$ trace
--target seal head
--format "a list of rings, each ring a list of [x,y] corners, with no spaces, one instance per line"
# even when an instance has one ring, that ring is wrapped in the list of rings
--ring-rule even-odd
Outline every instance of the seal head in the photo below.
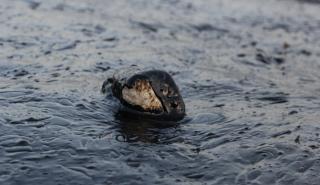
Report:
[[[107,82],[111,83],[111,89],[114,96],[119,99],[121,103],[125,106],[128,112],[154,118],[165,120],[169,120],[176,121],[182,119],[185,115],[185,105],[181,95],[177,86],[171,76],[167,72],[158,70],[151,70],[137,73],[129,77],[120,79],[114,76],[112,79],[107,80]]]

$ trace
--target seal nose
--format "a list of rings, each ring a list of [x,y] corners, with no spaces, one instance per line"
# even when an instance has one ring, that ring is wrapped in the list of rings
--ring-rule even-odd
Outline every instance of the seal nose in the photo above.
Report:
[[[177,102],[173,102],[170,104],[172,108],[174,108],[178,107],[178,103]]]
[[[177,95],[175,96],[165,96],[161,97],[162,102],[164,109],[167,113],[167,114],[172,115],[176,115],[181,116],[185,114],[185,106],[183,101],[181,97]]]

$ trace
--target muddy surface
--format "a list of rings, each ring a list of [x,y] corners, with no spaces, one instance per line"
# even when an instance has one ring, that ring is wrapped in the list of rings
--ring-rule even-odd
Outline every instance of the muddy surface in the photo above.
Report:
[[[264,185],[268,184],[319,185],[320,161],[320,112],[320,3],[315,0],[277,0],[263,1],[253,0],[225,1],[133,0],[106,1],[102,0],[74,0],[70,1],[58,0],[35,1],[31,0],[2,0],[0,4],[0,179],[0,185],[37,184],[57,185],[62,184],[76,185],[97,184],[171,184]],[[100,93],[102,82],[118,69],[131,66],[152,67],[169,71],[180,88],[186,104],[187,117],[177,124],[161,125],[151,121],[130,119],[117,112],[117,103],[110,97],[106,97]]]

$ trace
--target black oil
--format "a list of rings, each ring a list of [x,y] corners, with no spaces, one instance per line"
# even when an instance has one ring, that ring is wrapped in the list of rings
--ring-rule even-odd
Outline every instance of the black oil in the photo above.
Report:
[[[320,72],[320,3],[315,0],[277,0],[263,1],[255,0],[225,1],[133,0],[108,1],[100,0],[74,0],[70,1],[56,0],[39,1],[35,0],[3,0],[0,4],[0,185],[68,184],[81,185],[94,184],[98,185],[113,184],[169,184],[264,185],[268,184],[291,185],[318,185],[320,181],[320,123]],[[137,118],[131,118],[117,112],[118,103],[111,97],[106,97],[100,92],[103,81],[111,76],[115,70],[133,65],[167,71],[173,76],[185,101],[187,115],[182,121],[168,124]]]

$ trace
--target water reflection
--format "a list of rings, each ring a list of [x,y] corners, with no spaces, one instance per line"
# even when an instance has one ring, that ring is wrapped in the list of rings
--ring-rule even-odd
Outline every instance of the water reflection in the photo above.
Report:
[[[175,141],[178,139],[180,128],[180,122],[171,122],[146,119],[142,117],[138,117],[123,111],[119,111],[115,114],[115,118],[118,123],[118,130],[120,134],[115,138],[119,141],[124,142],[134,142],[155,143],[169,143]]]

